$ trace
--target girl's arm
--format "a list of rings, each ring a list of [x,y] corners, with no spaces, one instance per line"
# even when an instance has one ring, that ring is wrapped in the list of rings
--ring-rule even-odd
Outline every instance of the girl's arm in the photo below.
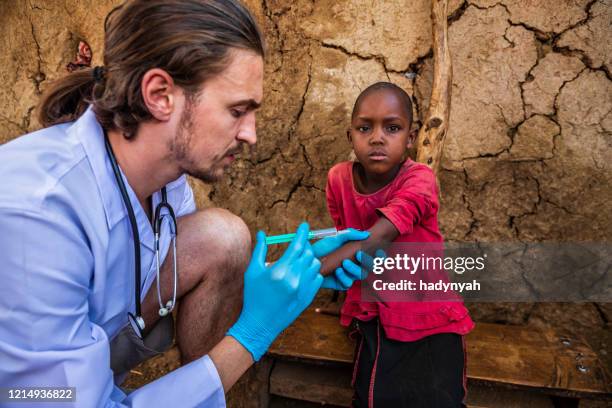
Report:
[[[354,261],[356,252],[360,250],[365,251],[373,255],[376,249],[384,248],[392,242],[400,234],[395,226],[385,217],[381,216],[377,222],[369,229],[370,236],[367,240],[361,241],[353,241],[346,244],[337,250],[323,258],[320,273],[324,276],[332,274],[341,264],[344,259],[350,259]]]

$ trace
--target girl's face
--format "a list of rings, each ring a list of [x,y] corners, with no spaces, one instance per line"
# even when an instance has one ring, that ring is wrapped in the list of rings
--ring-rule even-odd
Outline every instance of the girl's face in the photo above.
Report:
[[[357,158],[367,173],[381,175],[396,169],[398,164],[402,163],[407,149],[412,143],[413,135],[410,131],[411,124],[401,100],[392,90],[382,89],[369,94],[362,99],[353,117],[348,135],[349,140],[352,144]]]

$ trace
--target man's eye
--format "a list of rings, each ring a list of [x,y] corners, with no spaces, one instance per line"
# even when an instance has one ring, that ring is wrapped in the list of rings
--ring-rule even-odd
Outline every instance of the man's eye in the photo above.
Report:
[[[237,109],[232,109],[230,110],[233,117],[238,118],[246,114],[246,111],[241,110]]]

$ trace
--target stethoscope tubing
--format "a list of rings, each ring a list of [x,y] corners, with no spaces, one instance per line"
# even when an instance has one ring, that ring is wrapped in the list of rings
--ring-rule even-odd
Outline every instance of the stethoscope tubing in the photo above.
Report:
[[[178,233],[175,214],[173,208],[167,203],[167,194],[164,187],[162,190],[162,200],[155,209],[155,213],[153,226],[154,230],[155,242],[156,271],[157,275],[157,291],[158,303],[160,307],[159,312],[160,316],[164,317],[173,310],[176,304],[177,282],[178,278],[177,273],[177,264],[176,241]],[[161,231],[161,227],[163,219],[161,212],[165,207],[171,219],[170,226],[172,238],[173,252],[173,293],[172,300],[168,301],[164,306],[161,295],[160,272],[161,267],[159,242]]]
[[[176,304],[177,286],[178,275],[177,270],[176,241],[178,233],[176,219],[174,211],[167,201],[167,192],[165,187],[161,189],[162,201],[156,206],[153,225],[155,240],[156,274],[158,303],[160,307],[159,312],[160,316],[165,316],[173,310]],[[137,324],[140,331],[144,330],[145,324],[141,312],[141,274],[140,241],[138,226],[132,205],[115,156],[106,131],[104,129],[105,146],[117,184],[127,211],[132,233],[134,247],[135,263],[134,273],[135,281],[135,316],[128,314]],[[171,217],[170,228],[171,228],[173,251],[173,295],[172,300],[163,305],[161,297],[160,282],[160,253],[159,242],[162,220],[161,210],[165,208]]]
[[[105,144],[107,152],[113,171],[116,180],[125,206],[127,211],[133,237],[133,241],[135,260],[135,311],[137,323],[141,326],[141,330],[144,329],[144,321],[142,320],[141,307],[141,290],[140,286],[141,278],[140,240],[138,227],[133,208],[130,202],[128,192],[122,179],[120,170],[110,142],[107,135],[106,130],[104,130]]]

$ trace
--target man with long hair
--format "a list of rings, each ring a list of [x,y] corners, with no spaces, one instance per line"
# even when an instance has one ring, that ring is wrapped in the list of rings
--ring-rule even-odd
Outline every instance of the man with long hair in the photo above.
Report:
[[[0,281],[0,386],[17,389],[27,387],[73,387],[73,401],[79,406],[224,406],[224,394],[252,363],[263,355],[275,337],[307,307],[321,286],[345,290],[358,276],[358,267],[349,261],[330,278],[319,275],[320,259],[349,240],[364,239],[368,234],[357,231],[309,244],[307,224],[302,224],[285,254],[271,266],[266,265],[265,233],[259,232],[252,256],[249,230],[240,218],[223,209],[196,210],[192,191],[185,179],[186,174],[210,183],[221,177],[243,145],[256,143],[255,112],[262,102],[264,42],[252,15],[236,0],[131,0],[111,12],[105,23],[104,66],[77,70],[51,86],[40,104],[40,120],[46,128],[0,146]],[[128,395],[118,386],[132,367],[171,346],[175,329],[183,367]]]

